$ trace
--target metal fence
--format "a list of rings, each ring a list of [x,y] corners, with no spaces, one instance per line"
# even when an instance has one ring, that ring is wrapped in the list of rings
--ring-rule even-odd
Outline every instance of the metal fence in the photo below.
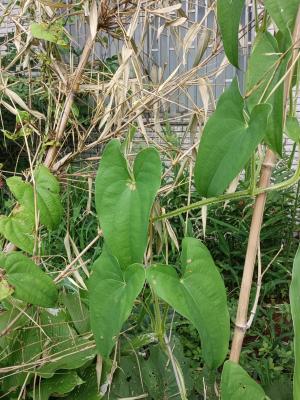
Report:
[[[164,21],[160,16],[152,15],[150,23],[146,27],[148,33],[144,36],[145,26],[142,16],[138,27],[135,32],[134,37],[135,42],[142,46],[141,56],[147,69],[154,76],[159,77],[162,81],[172,74],[180,64],[178,75],[192,69],[203,42],[204,29],[214,35],[217,29],[214,12],[210,10],[211,0],[182,0],[182,9],[187,19],[185,24],[169,29],[161,30]],[[250,0],[244,10],[241,22],[240,49],[240,70],[237,70],[228,63],[223,51],[210,58],[209,63],[197,71],[194,83],[184,88],[178,88],[170,96],[163,111],[170,116],[170,120],[180,121],[179,126],[189,123],[183,116],[193,113],[197,109],[203,107],[203,98],[197,78],[205,77],[216,100],[236,75],[238,76],[241,88],[243,89],[244,79],[248,56],[255,36],[255,32],[251,24],[253,20],[254,6]],[[106,45],[96,43],[92,58],[102,60],[121,53],[123,42],[108,35]],[[68,27],[73,41],[72,45],[80,50],[86,41],[89,31],[84,19],[76,19],[75,23],[70,23]],[[13,14],[19,11],[13,8],[11,14],[4,19],[0,25],[0,37],[14,31],[15,27],[13,20]],[[193,26],[197,32],[189,43],[185,43],[187,33]],[[286,149],[287,153],[291,152],[292,143],[286,138]],[[209,45],[205,52],[205,57],[212,53],[212,45]],[[6,0],[2,0],[0,7],[0,15],[5,6]],[[298,113],[300,117],[300,99],[298,98],[297,107]],[[182,44],[188,45],[184,54]],[[5,51],[4,47],[0,50]]]
[[[217,31],[217,26],[214,12],[208,11],[212,2],[211,0],[182,0],[182,8],[187,18],[186,24],[172,29],[164,30],[160,35],[158,33],[164,22],[160,16],[153,16],[144,42],[142,42],[144,25],[142,21],[134,36],[135,41],[143,46],[142,56],[146,67],[148,71],[156,70],[156,75],[161,72],[163,80],[170,76],[180,64],[178,74],[191,70],[203,41],[203,29],[200,28],[193,41],[189,44],[186,55],[182,55],[182,48],[177,43],[183,43],[187,30],[193,25],[202,25],[213,34]],[[243,90],[248,57],[255,38],[255,30],[253,25],[254,13],[254,1],[248,0],[241,19],[240,28],[240,38],[239,57],[240,71],[228,63],[223,50],[214,56],[206,66],[197,72],[198,77],[211,77],[209,84],[216,100],[230,84],[236,75],[239,80],[241,90]],[[188,120],[182,119],[179,115],[186,115],[203,106],[202,96],[198,80],[194,79],[195,83],[187,88],[178,88],[168,99],[168,107],[164,109],[174,123],[176,132],[182,131],[182,125],[188,124]],[[97,44],[93,56],[102,60],[121,53],[123,43],[109,36],[107,40],[107,46]],[[80,49],[84,45],[88,32],[86,24],[78,20],[70,26],[70,31]],[[293,142],[285,138],[285,149],[288,155],[292,152]],[[300,118],[300,98],[297,99],[297,111]],[[206,51],[204,57],[213,52],[210,45]],[[295,157],[295,165],[299,156],[297,151]],[[181,62],[185,56],[185,63]]]

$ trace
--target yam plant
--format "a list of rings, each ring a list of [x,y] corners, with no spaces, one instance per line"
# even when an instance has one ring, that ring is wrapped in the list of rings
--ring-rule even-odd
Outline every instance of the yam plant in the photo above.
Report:
[[[255,320],[265,273],[273,264],[263,265],[261,255],[264,251],[260,238],[267,196],[296,186],[300,177],[299,165],[287,179],[274,182],[271,173],[284,154],[284,143],[287,136],[293,141],[293,154],[298,150],[300,130],[296,112],[299,83],[300,0],[278,1],[272,0],[254,1],[254,15],[247,25],[241,27],[241,16],[248,3],[243,0],[219,0],[206,2],[201,15],[193,21],[181,2],[144,0],[96,1],[9,0],[0,4],[1,47],[2,51],[0,70],[1,149],[0,284],[0,383],[0,398],[45,400],[61,397],[68,399],[189,399],[260,400],[268,398],[262,386],[239,363],[245,337]],[[248,200],[252,208],[252,222],[247,228],[248,237],[243,272],[236,289],[239,293],[235,317],[228,305],[229,290],[219,267],[205,243],[207,220],[212,204],[226,205]],[[293,400],[300,400],[300,256],[297,252],[290,282],[290,305],[294,329],[294,359]],[[202,361],[192,372],[175,330],[185,322],[197,330]],[[169,73],[153,59],[152,43],[165,35],[176,50],[177,64]],[[214,96],[213,83],[227,70],[234,67],[237,75],[219,97]],[[255,33],[245,72],[240,65],[240,43],[246,39],[250,29]],[[194,235],[189,217],[194,210],[201,210],[202,233]],[[183,187],[185,204],[177,208],[172,202]],[[171,127],[187,120],[185,133],[175,134]],[[201,106],[189,95],[194,87],[200,92]],[[180,219],[184,233],[177,236],[175,226]],[[195,48],[193,63],[189,62],[193,44]],[[221,64],[213,64],[216,57],[223,57]],[[71,199],[77,190],[76,204]],[[172,106],[179,111],[171,115]],[[257,284],[252,283],[255,272]]]

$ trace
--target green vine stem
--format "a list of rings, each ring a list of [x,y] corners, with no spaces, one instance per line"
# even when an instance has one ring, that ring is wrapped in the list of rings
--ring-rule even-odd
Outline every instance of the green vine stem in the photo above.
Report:
[[[223,202],[230,200],[231,201],[238,200],[244,198],[251,197],[255,197],[262,193],[266,193],[274,191],[278,191],[286,189],[294,185],[299,181],[300,177],[300,163],[299,161],[295,174],[290,178],[283,182],[278,183],[270,186],[266,188],[261,188],[249,189],[237,192],[208,198],[202,200],[179,208],[175,210],[171,211],[157,217],[153,218],[153,222],[170,218],[178,216],[186,212],[200,208],[208,205],[215,204]]]

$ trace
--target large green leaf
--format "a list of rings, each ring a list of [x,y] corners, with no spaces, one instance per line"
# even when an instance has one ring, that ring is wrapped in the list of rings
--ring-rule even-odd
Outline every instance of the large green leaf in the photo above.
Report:
[[[123,272],[116,258],[110,255],[104,250],[100,257],[94,263],[89,281],[90,312],[91,318],[91,325],[96,341],[98,351],[104,358],[108,357],[115,343],[123,325],[129,316],[133,306],[134,301],[142,289],[145,281],[145,271],[142,265],[138,264],[129,265]]]
[[[0,215],[0,233],[9,241],[15,245],[19,248],[31,254],[32,254],[34,247],[34,237],[33,233],[34,227],[34,220],[31,213],[25,210],[24,207],[19,207],[9,216]]]
[[[258,103],[264,103],[284,74],[286,67],[286,59],[280,62],[280,53],[276,39],[268,32],[261,32],[256,37],[248,65],[246,85],[246,91],[251,94],[247,100],[247,106],[251,112]],[[284,86],[283,82],[266,102],[272,106],[272,111],[267,126],[266,139],[272,149],[280,155],[282,155],[283,127],[284,99]]]
[[[249,160],[253,152],[265,136],[268,117],[271,110],[270,105],[266,104],[258,105],[253,108],[248,124],[246,123],[243,112],[244,106],[244,102],[240,93],[237,80],[235,79],[232,84],[219,99],[216,110],[209,120],[206,125],[200,142],[195,169],[195,184],[197,189],[201,195],[206,197],[219,195],[224,192],[228,185],[238,174]]]
[[[300,400],[300,246],[294,260],[292,276],[292,280],[290,288],[290,297],[291,311],[293,320],[294,332],[294,354],[295,360],[294,375],[293,390],[294,396],[294,400]]]
[[[37,197],[37,206],[41,223],[49,229],[55,229],[59,224],[64,211],[60,201],[59,190],[60,190],[58,181],[46,167],[41,165],[39,166],[35,172],[35,181]],[[18,201],[25,209],[27,212],[31,213],[34,219],[35,206],[33,186],[29,183],[24,181],[19,177],[13,177],[6,180],[11,191]]]
[[[150,211],[155,197],[160,185],[161,175],[161,164],[158,152],[153,148],[148,148],[141,151],[136,157],[132,171],[129,170],[127,163],[120,149],[120,143],[116,140],[112,140],[106,147],[102,158],[96,180],[96,206],[97,212],[103,232],[106,244],[109,249],[111,254],[117,258],[122,268],[137,262],[142,262],[144,253],[147,243],[147,234],[149,222]]]
[[[227,57],[231,64],[238,68],[239,61],[238,58],[238,46],[239,40],[238,36],[239,30],[239,25],[245,0],[217,0],[217,17],[220,28],[225,52]]]
[[[265,0],[264,5],[279,29],[283,32],[287,32],[292,35],[296,17],[300,2],[299,0]]]
[[[243,368],[238,364],[230,361],[226,361],[223,368],[221,382],[221,400],[263,400],[267,398],[261,386],[253,380]]]
[[[198,331],[201,339],[202,350],[204,359],[207,365],[211,368],[217,368],[223,362],[228,350],[230,327],[229,313],[227,308],[226,293],[223,281],[208,250],[199,240],[192,238],[186,238],[183,240],[182,263],[183,275],[179,277],[175,269],[169,266],[155,265],[151,267],[147,270],[147,279],[153,288],[157,295],[169,304],[179,313],[191,321]]]
[[[40,384],[36,385],[34,393],[34,398],[37,400],[48,400],[51,395],[54,395],[55,397],[59,397],[70,392],[77,386],[82,384],[83,380],[79,377],[75,371],[61,371],[56,374],[51,378],[42,380]]]
[[[5,255],[3,254],[0,255],[0,268],[4,268],[5,272],[5,278],[10,285],[14,288],[13,296],[28,303],[38,305],[44,307],[50,307],[56,304],[58,294],[56,286],[50,277],[44,272],[29,258],[18,252],[14,252]]]

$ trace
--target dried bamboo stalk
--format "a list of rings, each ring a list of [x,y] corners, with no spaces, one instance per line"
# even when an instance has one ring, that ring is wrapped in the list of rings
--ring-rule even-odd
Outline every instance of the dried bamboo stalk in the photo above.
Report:
[[[59,143],[64,133],[70,114],[74,99],[75,94],[79,88],[80,83],[84,69],[87,63],[96,39],[96,34],[92,30],[89,36],[84,47],[81,57],[72,79],[69,79],[69,87],[64,106],[62,115],[58,124],[58,127],[55,136],[54,145],[49,148],[45,158],[44,165],[50,169],[55,160],[57,154],[59,150]],[[17,248],[13,243],[7,243],[4,250],[5,253],[9,253],[16,250]],[[97,19],[99,19],[101,12],[101,7],[99,7],[97,14]]]
[[[49,148],[45,159],[44,164],[47,167],[51,167],[55,159],[59,149],[58,143],[59,143],[64,133],[70,114],[71,110],[74,100],[74,96],[78,90],[84,69],[89,59],[90,54],[95,42],[96,36],[92,31],[87,40],[85,45],[78,65],[75,71],[74,75],[69,81],[69,90],[66,98],[62,115],[59,122],[55,137],[55,144]],[[99,18],[101,12],[101,8],[100,6],[97,14]]]
[[[232,361],[238,362],[245,334],[247,329],[248,311],[249,301],[255,263],[263,218],[266,199],[266,193],[258,195],[255,202],[253,215],[250,230],[246,255],[240,294],[233,339],[231,350],[230,359]],[[266,153],[265,159],[262,167],[261,176],[259,184],[259,188],[265,188],[269,186],[273,168],[276,161],[276,156],[269,148]]]
[[[256,197],[250,230],[241,286],[235,325],[235,327],[230,356],[230,360],[238,363],[244,339],[247,329],[248,311],[250,295],[257,252],[264,212],[267,193],[262,193]],[[276,155],[269,149],[267,149],[264,162],[262,167],[260,180],[259,183],[259,188],[263,189],[269,186],[273,168],[276,162]],[[300,8],[299,6],[293,37],[293,41],[294,49],[290,65],[292,65],[299,51],[298,46],[300,39]],[[285,80],[285,94],[284,98],[286,102],[291,87],[293,72],[293,68],[291,68]],[[284,114],[286,117],[286,106]]]

